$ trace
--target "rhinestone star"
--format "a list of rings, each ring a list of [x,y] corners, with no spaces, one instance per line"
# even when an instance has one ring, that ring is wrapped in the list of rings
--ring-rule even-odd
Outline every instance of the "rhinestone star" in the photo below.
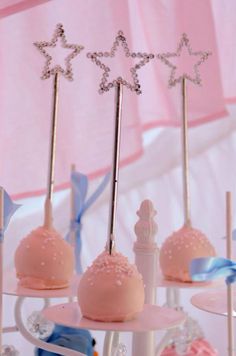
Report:
[[[152,59],[154,58],[154,54],[140,53],[130,52],[128,46],[127,41],[122,31],[119,31],[113,44],[111,48],[110,52],[96,52],[88,53],[87,56],[89,58],[104,71],[102,77],[100,84],[100,88],[99,93],[103,93],[108,90],[117,85],[118,82],[124,85],[129,89],[136,92],[137,94],[141,94],[141,88],[137,72],[140,68],[146,64]],[[134,66],[130,68],[132,79],[132,84],[128,81],[121,77],[117,77],[111,81],[110,76],[111,69],[100,60],[100,58],[105,57],[110,57],[110,58],[114,57],[119,46],[120,44],[125,52],[126,57],[138,58],[139,60]]]
[[[34,44],[39,50],[46,59],[46,62],[43,69],[42,74],[42,79],[48,79],[51,75],[55,75],[56,73],[60,73],[64,75],[68,80],[73,80],[73,73],[72,69],[71,60],[80,53],[80,51],[85,47],[74,44],[68,44],[64,33],[64,29],[62,24],[58,24],[55,31],[51,41],[49,42],[41,41],[43,42],[35,42]],[[65,64],[65,68],[63,68],[59,65],[55,65],[54,67],[50,67],[52,60],[52,56],[48,54],[45,48],[49,47],[54,48],[57,46],[59,37],[61,43],[61,47],[66,49],[70,49],[73,51],[67,56],[66,56],[64,60]]]
[[[211,52],[201,51],[193,52],[191,46],[190,47],[190,42],[186,34],[184,33],[181,38],[181,39],[177,48],[177,52],[171,53],[158,54],[157,57],[159,59],[170,68],[171,68],[171,70],[168,82],[170,87],[174,86],[185,78],[197,85],[201,85],[201,79],[199,71],[199,67],[202,63],[208,59],[209,55],[211,55]],[[173,58],[180,57],[184,46],[186,47],[189,56],[193,56],[196,57],[196,62],[193,67],[194,75],[194,77],[187,73],[183,73],[183,74],[176,78],[176,74],[177,66],[173,64],[169,61],[169,58]]]

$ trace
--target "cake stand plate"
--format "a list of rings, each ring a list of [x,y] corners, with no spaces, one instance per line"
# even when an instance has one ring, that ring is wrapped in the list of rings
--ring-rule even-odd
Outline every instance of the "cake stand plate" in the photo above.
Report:
[[[143,310],[135,320],[123,322],[97,322],[82,317],[79,306],[77,302],[69,303],[51,306],[42,311],[43,316],[47,319],[53,321],[54,323],[76,328],[80,328],[92,330],[127,332],[144,332],[158,330],[169,329],[177,326],[181,324],[185,321],[186,317],[184,313],[169,308],[152,305],[145,305]]]
[[[191,299],[191,303],[197,308],[210,313],[227,316],[227,293],[226,289],[221,289],[223,290],[205,292],[194,295]],[[233,316],[236,317],[236,290],[234,290],[234,309]]]
[[[72,279],[70,286],[66,288],[61,289],[49,290],[35,290],[26,288],[19,286],[16,276],[15,270],[4,271],[3,284],[3,293],[7,295],[26,297],[39,298],[57,298],[72,297],[77,295],[77,290],[80,278],[80,275],[75,275]]]
[[[222,281],[218,280],[207,282],[181,282],[168,280],[163,277],[163,275],[159,275],[157,278],[157,287],[174,288],[193,288],[216,288],[223,285]]]

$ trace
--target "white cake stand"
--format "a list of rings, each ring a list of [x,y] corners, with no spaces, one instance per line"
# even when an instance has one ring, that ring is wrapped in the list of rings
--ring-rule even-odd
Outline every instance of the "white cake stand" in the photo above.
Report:
[[[59,289],[51,290],[35,290],[19,286],[15,270],[9,270],[4,272],[3,285],[3,293],[7,295],[35,298],[69,298],[77,296],[77,291],[80,278],[80,275],[74,275],[68,288]]]
[[[163,275],[159,274],[157,277],[157,287],[172,288],[188,289],[205,288],[218,288],[218,287],[223,285],[222,281],[221,280],[217,280],[206,282],[182,282],[169,280],[165,279]]]
[[[163,275],[159,273],[157,276],[157,284],[156,282],[157,287],[166,288],[166,303],[165,305],[171,308],[175,308],[176,309],[181,308],[180,295],[180,289],[203,289],[216,288],[222,285],[222,281],[218,280],[207,282],[192,282],[186,283],[177,281],[173,281],[165,279]],[[156,355],[161,355],[161,353],[172,337],[173,335],[172,330],[169,330],[164,336],[163,338],[156,347]]]
[[[87,356],[82,353],[63,347],[47,343],[33,336],[27,329],[23,321],[22,314],[22,309],[24,301],[28,298],[39,298],[43,299],[44,303],[44,307],[49,306],[49,298],[68,298],[70,299],[77,295],[77,290],[80,277],[78,275],[73,277],[70,285],[68,288],[53,290],[34,290],[22,287],[18,285],[18,281],[14,270],[9,270],[4,272],[3,289],[3,294],[5,294],[18,297],[16,301],[14,311],[16,326],[3,328],[3,332],[10,332],[19,331],[24,338],[31,343],[37,347],[48,351],[62,355],[69,356]]]
[[[145,305],[143,311],[139,314],[137,318],[131,321],[121,322],[99,322],[90,320],[82,317],[77,301],[72,303],[68,303],[51,306],[43,310],[42,313],[45,318],[56,323],[75,328],[81,328],[93,330],[127,332],[144,332],[168,329],[181,325],[185,321],[186,317],[184,313],[169,308],[156,306],[157,305]]]
[[[103,355],[110,356],[115,338],[119,338],[119,333],[122,332],[146,332],[170,329],[179,326],[185,321],[186,317],[184,313],[168,308],[154,305],[145,305],[143,310],[135,320],[124,322],[111,322],[109,323],[93,321],[82,317],[78,304],[79,303],[69,303],[52,306],[44,309],[42,313],[45,318],[56,323],[76,328],[84,328],[94,330],[106,331],[106,336],[104,342]]]
[[[199,309],[214,314],[227,316],[227,293],[226,289],[221,289],[223,290],[212,291],[195,294],[191,299],[192,306],[193,305]],[[236,317],[236,290],[234,290],[234,311],[233,316]]]

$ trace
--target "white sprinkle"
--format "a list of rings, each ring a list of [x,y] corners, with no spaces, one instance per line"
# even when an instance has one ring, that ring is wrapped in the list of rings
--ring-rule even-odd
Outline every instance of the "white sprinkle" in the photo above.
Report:
[[[25,247],[28,249],[31,247],[28,245]]]
[[[45,262],[41,262],[41,266],[44,266],[45,264]]]
[[[119,287],[120,286],[122,285],[122,282],[119,280],[117,280],[116,283]]]

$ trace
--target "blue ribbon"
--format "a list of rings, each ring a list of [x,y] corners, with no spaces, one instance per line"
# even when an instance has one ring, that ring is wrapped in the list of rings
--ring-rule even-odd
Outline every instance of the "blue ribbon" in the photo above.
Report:
[[[14,215],[15,211],[22,205],[16,204],[11,200],[11,199],[7,192],[3,189],[4,191],[4,206],[3,219],[4,219],[3,223],[4,225],[2,231],[0,228],[0,242],[3,242],[4,234],[4,233],[7,228],[11,218]]]
[[[88,177],[78,172],[72,172],[71,177],[71,182],[74,194],[73,199],[74,197],[74,204],[76,220],[71,221],[69,233],[67,234],[66,239],[69,240],[71,232],[75,233],[76,238],[75,239],[75,249],[76,269],[77,273],[82,274],[81,257],[80,259],[82,245],[81,238],[81,231],[82,225],[81,221],[84,214],[88,209],[98,198],[102,193],[106,187],[109,181],[110,177],[110,173],[106,174],[106,175],[93,194],[86,200],[88,189]]]
[[[92,336],[88,330],[78,329],[57,325],[56,325],[52,334],[48,338],[44,339],[45,342],[64,347],[81,352],[88,356],[93,356],[93,350],[94,352],[93,344],[94,344]],[[41,349],[35,348],[35,356],[61,356],[52,352]]]
[[[191,260],[190,270],[190,274],[193,281],[197,281],[201,282],[205,281],[209,281],[216,278],[223,277],[226,279],[226,284],[230,284],[236,282],[236,263],[231,260],[219,257],[210,257],[208,258],[199,258]]]
[[[236,230],[235,228],[232,232],[232,239],[235,240],[236,240]],[[223,239],[226,239],[226,237],[223,237]]]

